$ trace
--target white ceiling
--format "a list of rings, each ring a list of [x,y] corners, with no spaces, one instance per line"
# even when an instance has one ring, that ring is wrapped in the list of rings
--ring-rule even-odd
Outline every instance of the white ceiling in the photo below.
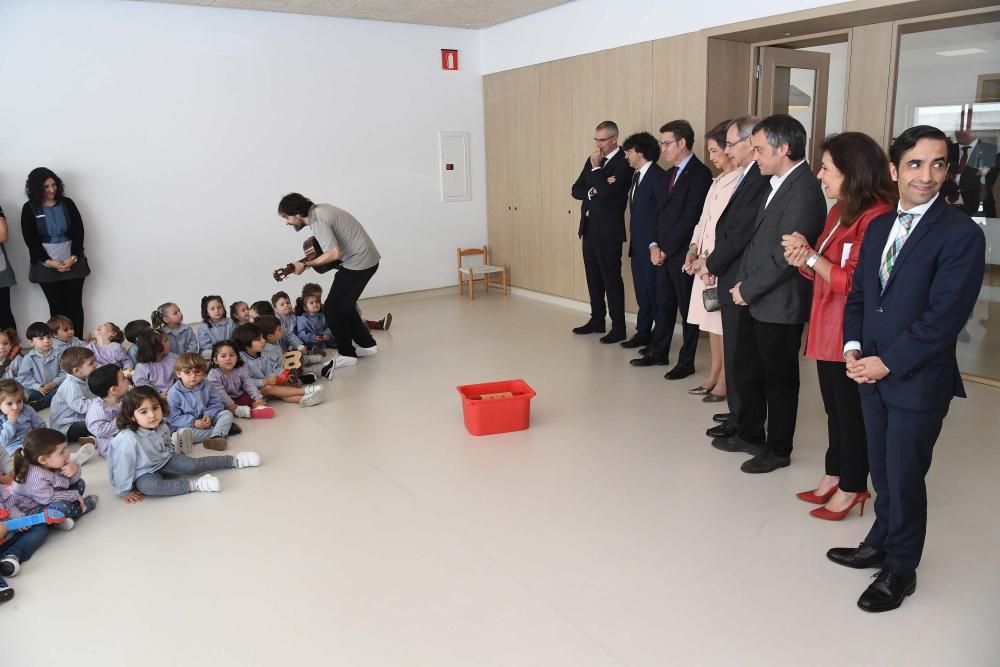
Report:
[[[988,23],[907,34],[901,35],[899,69],[938,67],[946,67],[1000,72],[1000,22]],[[956,56],[942,56],[937,52],[978,47],[982,53]]]
[[[322,0],[137,0],[141,1],[292,13],[399,22],[474,29],[485,28],[566,3],[572,0]]]

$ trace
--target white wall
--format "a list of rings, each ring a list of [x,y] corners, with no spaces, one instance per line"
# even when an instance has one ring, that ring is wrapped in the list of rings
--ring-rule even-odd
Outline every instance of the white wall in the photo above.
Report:
[[[700,30],[731,23],[840,3],[827,0],[717,0],[700,4],[678,0],[629,0],[625,2],[610,2],[606,0],[575,0],[566,4],[483,30],[484,73],[490,73]]]
[[[297,235],[275,214],[279,197],[292,190],[351,210],[368,230],[385,258],[366,295],[432,288],[454,283],[454,247],[480,247],[486,240],[480,40],[475,31],[297,15],[105,0],[3,0],[0,4],[0,202],[12,227],[7,249],[20,281],[11,293],[20,329],[49,314],[41,290],[27,281],[27,257],[19,225],[25,175],[42,164],[58,172],[84,215],[87,253],[94,271],[84,290],[88,327],[108,318],[120,323],[147,314],[162,301],[179,302],[189,323],[197,321],[200,296],[219,292],[226,301],[268,298],[277,288],[270,271],[300,256],[305,231]],[[438,165],[438,130],[469,130],[472,134],[472,202],[441,204]],[[464,71],[441,71],[440,48],[459,48]],[[297,277],[282,286],[294,293],[306,279]]]

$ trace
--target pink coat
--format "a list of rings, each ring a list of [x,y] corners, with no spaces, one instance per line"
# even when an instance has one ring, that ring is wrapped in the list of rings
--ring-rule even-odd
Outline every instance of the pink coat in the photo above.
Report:
[[[734,192],[742,172],[741,168],[715,178],[706,197],[701,217],[694,230],[690,243],[698,248],[698,257],[705,258],[714,250],[716,225]],[[719,311],[709,313],[704,309],[702,293],[706,287],[700,277],[695,277],[689,307],[688,322],[699,325],[700,330],[722,335],[721,315]]]

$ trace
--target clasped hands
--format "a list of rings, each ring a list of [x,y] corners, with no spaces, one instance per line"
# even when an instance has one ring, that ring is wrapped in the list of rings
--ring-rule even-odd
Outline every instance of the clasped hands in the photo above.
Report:
[[[695,254],[688,252],[685,259],[685,263],[682,267],[682,271],[693,276],[698,276],[706,287],[711,287],[717,284],[717,277],[709,272],[704,258],[699,257]]]
[[[814,249],[810,246],[806,238],[800,232],[794,232],[791,234],[783,235],[781,243],[784,250],[784,256],[789,265],[799,268],[805,266],[806,260],[815,253]]]
[[[891,372],[878,356],[862,357],[858,350],[849,350],[845,355],[847,371],[847,376],[859,384],[873,384],[887,376]]]
[[[53,259],[49,259],[44,262],[45,265],[60,272],[66,272],[72,269],[77,262],[77,258],[73,256],[66,260],[62,261]]]

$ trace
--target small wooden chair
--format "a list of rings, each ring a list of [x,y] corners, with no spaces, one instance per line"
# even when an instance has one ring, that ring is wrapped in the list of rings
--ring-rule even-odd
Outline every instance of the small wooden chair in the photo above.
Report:
[[[485,284],[488,291],[491,286],[501,290],[505,295],[509,293],[508,278],[508,271],[506,266],[490,265],[487,246],[481,248],[471,249],[457,249],[458,276],[458,283],[460,295],[464,294],[464,288],[467,284],[470,298],[474,300],[474,282],[481,282]],[[471,256],[482,256],[482,264],[463,266],[463,258]]]

